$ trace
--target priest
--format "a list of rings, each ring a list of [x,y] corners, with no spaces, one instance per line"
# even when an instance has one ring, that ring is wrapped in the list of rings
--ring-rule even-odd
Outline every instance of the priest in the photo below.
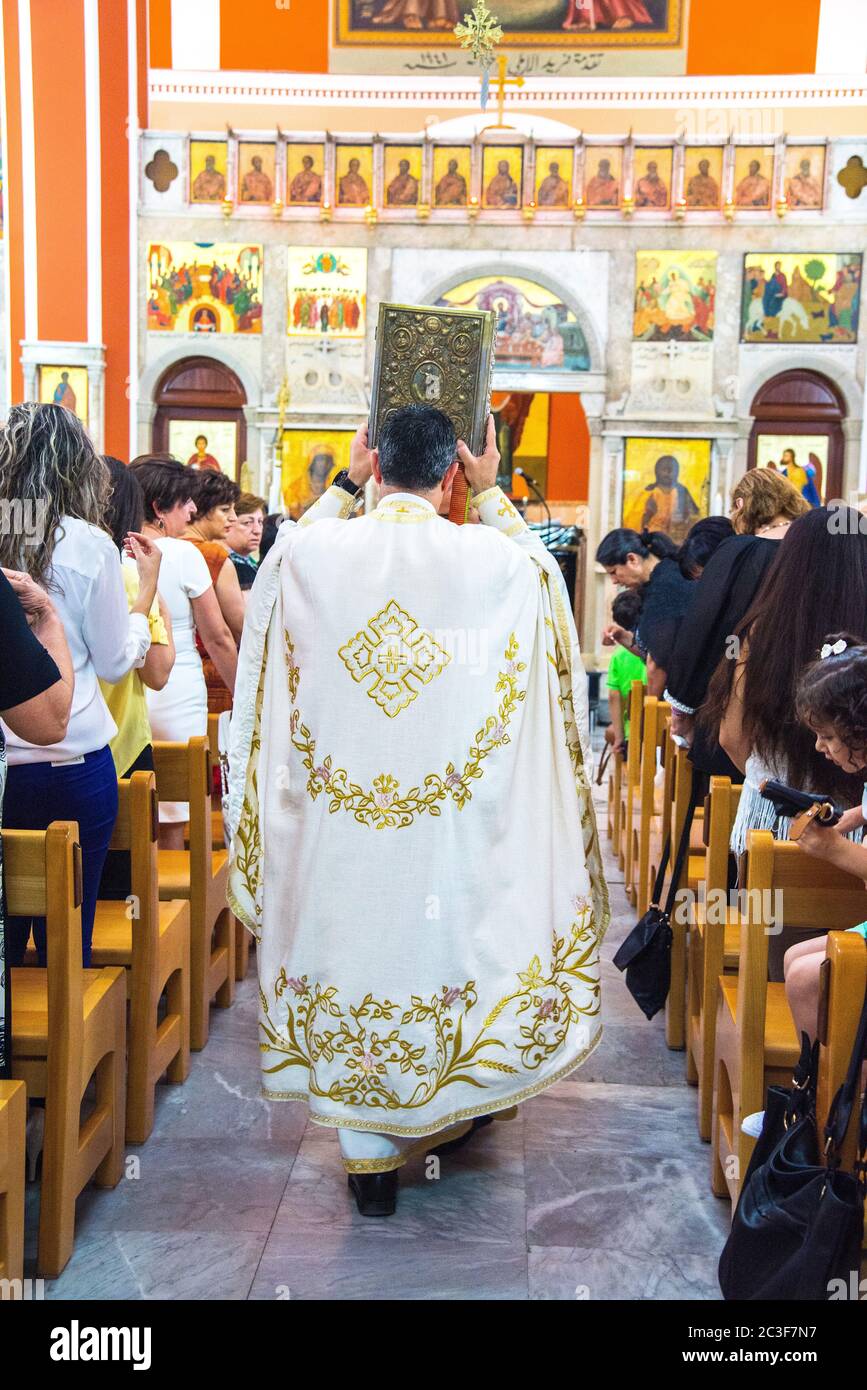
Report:
[[[492,418],[480,458],[456,440],[449,418],[429,405],[410,405],[394,412],[382,427],[377,450],[368,450],[366,428],[354,436],[349,465],[297,525],[286,521],[261,568],[245,618],[230,748],[231,905],[258,941],[263,1094],[270,1100],[305,1100],[313,1122],[336,1129],[350,1188],[363,1215],[384,1216],[395,1211],[398,1171],[413,1155],[449,1151],[580,1066],[601,1039],[599,946],[609,914],[590,794],[586,680],[566,592],[556,563],[495,483],[499,461]],[[456,526],[438,514],[454,480],[461,459],[481,525]],[[381,491],[377,508],[348,524],[357,496],[372,474]]]

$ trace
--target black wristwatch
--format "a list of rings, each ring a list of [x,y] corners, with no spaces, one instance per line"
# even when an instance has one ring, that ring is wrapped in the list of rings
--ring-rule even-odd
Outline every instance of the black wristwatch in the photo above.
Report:
[[[363,485],[357,485],[350,480],[348,469],[343,469],[333,479],[332,486],[337,487],[353,496],[357,496],[363,489]]]

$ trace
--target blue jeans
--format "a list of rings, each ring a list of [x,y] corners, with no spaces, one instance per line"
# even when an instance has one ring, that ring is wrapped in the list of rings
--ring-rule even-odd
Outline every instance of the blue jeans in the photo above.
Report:
[[[54,766],[47,762],[14,765],[8,768],[3,810],[3,829],[47,829],[52,821],[78,821],[82,860],[83,894],[81,911],[83,966],[89,966],[96,903],[101,875],[117,815],[118,803],[117,775],[108,746],[84,756],[83,761]],[[32,926],[40,965],[44,965],[46,957],[45,919],[9,917],[6,924],[8,962],[12,966],[21,965]]]

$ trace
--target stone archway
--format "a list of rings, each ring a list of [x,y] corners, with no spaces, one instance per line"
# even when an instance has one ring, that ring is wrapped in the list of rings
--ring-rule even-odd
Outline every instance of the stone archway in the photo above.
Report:
[[[238,477],[241,464],[246,458],[246,416],[247,394],[240,379],[231,367],[214,357],[197,355],[176,360],[163,371],[154,388],[153,448],[155,452],[174,452],[184,463],[193,451],[196,431],[208,439],[208,451],[216,456],[222,468],[234,478]]]
[[[756,393],[750,406],[753,422],[748,445],[748,468],[768,462],[762,455],[762,439],[789,437],[793,442],[804,438],[804,453],[810,454],[809,440],[824,441],[813,445],[813,461],[818,464],[818,490],[823,501],[842,496],[845,443],[843,423],[847,415],[846,401],[841,391],[829,377],[814,369],[797,367],[783,371],[767,380]]]

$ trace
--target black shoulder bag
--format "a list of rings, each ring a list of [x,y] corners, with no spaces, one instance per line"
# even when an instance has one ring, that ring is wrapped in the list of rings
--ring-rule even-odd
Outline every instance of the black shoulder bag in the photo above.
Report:
[[[625,973],[626,987],[649,1020],[665,1006],[670,986],[672,933],[671,917],[688,848],[695,809],[698,799],[698,780],[694,776],[690,799],[680,838],[665,906],[661,909],[659,904],[670,854],[671,836],[666,841],[651,897],[651,905],[621,945],[613,959],[614,965]]]
[[[865,1179],[867,1172],[867,1093],[861,1103],[855,1174],[842,1170],[840,1153],[858,1095],[862,1063],[867,1055],[867,1003],[865,999],[848,1072],[831,1105],[825,1129],[827,1167],[821,1161],[814,1104],[815,1067],[818,1048],[813,1049],[810,1081],[799,1086],[797,1073],[787,1107],[781,1135],[768,1151],[768,1140],[779,1122],[780,1096],[771,1097],[765,1123],[744,1182],[719,1267],[719,1284],[726,1300],[828,1301],[832,1294],[849,1288],[853,1270],[858,1285],[864,1217]],[[804,1036],[800,1069],[802,1074],[810,1043]]]

